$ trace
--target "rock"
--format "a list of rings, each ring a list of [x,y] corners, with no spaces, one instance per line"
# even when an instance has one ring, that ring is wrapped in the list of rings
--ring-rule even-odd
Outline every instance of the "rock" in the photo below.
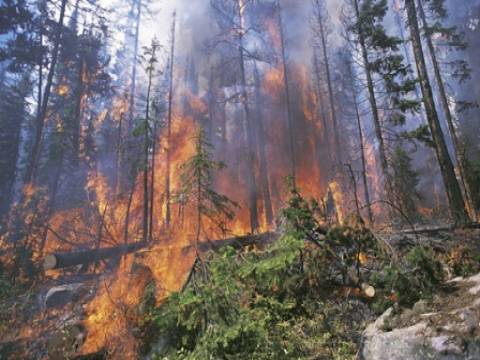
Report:
[[[397,314],[392,307],[364,330],[362,345],[360,350],[361,358],[367,360],[480,360],[480,304],[476,290],[480,287],[480,274],[474,277],[463,279],[454,279],[455,288],[444,294],[438,294],[431,303],[423,300],[416,303],[412,310],[407,309]]]
[[[48,359],[53,360],[63,360],[70,359],[75,356],[81,347],[83,343],[85,336],[85,331],[81,325],[75,325],[71,326],[68,326],[62,329],[57,332],[49,339],[47,343]]]
[[[428,302],[424,300],[417,301],[414,305],[412,310],[417,314],[424,314],[428,312]]]
[[[68,303],[76,301],[81,296],[84,289],[83,284],[79,283],[72,283],[74,284],[69,284],[58,286],[53,287],[46,293],[43,304],[45,308],[51,308],[62,307]]]

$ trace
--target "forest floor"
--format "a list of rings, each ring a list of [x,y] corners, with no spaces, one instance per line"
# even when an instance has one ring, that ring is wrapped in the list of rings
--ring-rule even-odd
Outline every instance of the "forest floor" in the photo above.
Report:
[[[84,346],[89,330],[85,327],[88,305],[111,277],[111,273],[84,275],[63,272],[55,278],[44,277],[27,287],[10,285],[7,280],[2,280],[2,288],[0,304],[0,359],[67,359],[106,358],[107,354],[114,354],[116,350],[102,347],[87,355]],[[445,284],[455,277],[472,275],[480,272],[480,229],[469,228],[456,229],[438,228],[424,228],[414,234],[409,230],[385,233],[376,236],[391,249],[397,258],[402,258],[414,248],[420,246],[428,246],[442,266],[443,277],[441,282],[432,286],[428,290],[421,294],[421,298],[428,298],[432,306],[446,303],[440,299],[447,296]],[[352,305],[359,324],[352,330],[356,333],[352,337],[359,345],[363,329],[390,305],[409,307],[419,301],[417,297],[410,301],[411,294],[393,294],[386,296],[379,288],[374,298],[368,298],[357,292],[344,292],[341,287],[331,293],[341,303]],[[143,324],[133,322],[127,332],[140,342],[145,342]],[[391,326],[400,327],[414,324],[419,319],[411,317],[403,317]],[[456,297],[455,301],[464,303],[474,300],[466,297]],[[111,304],[111,312],[121,311]],[[449,307],[459,305],[451,301]],[[140,300],[135,306],[143,306]]]

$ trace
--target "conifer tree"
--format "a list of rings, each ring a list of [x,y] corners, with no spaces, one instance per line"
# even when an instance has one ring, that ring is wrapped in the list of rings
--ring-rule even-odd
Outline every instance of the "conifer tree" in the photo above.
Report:
[[[229,219],[232,219],[234,215],[234,208],[239,206],[226,196],[215,191],[213,187],[213,177],[214,173],[227,167],[223,162],[215,161],[213,157],[213,146],[208,140],[207,135],[204,129],[200,127],[197,132],[194,139],[195,143],[195,154],[184,163],[180,168],[180,190],[177,196],[182,197],[182,202],[194,205],[196,216],[196,230],[195,234],[196,250],[198,253],[198,244],[202,231],[203,222],[206,218],[217,225],[220,216],[225,216]]]
[[[441,127],[437,110],[435,104],[431,83],[428,75],[427,64],[425,58],[423,46],[421,39],[417,7],[414,0],[405,0],[405,6],[407,12],[412,44],[414,52],[424,103],[430,130],[435,148],[442,175],[453,220],[457,223],[464,223],[468,221],[468,217],[462,193],[455,172],[454,168],[446,143],[444,134]]]
[[[458,79],[461,84],[470,78],[471,70],[468,63],[462,59],[451,61],[447,61],[448,69],[442,68],[438,52],[438,48],[434,42],[434,36],[437,35],[442,39],[441,45],[451,51],[461,51],[467,49],[467,44],[462,33],[458,31],[457,27],[444,25],[448,17],[448,12],[446,8],[445,0],[418,0],[418,8],[419,18],[423,27],[423,33],[431,61],[433,74],[438,88],[438,95],[452,141],[460,182],[463,187],[466,203],[471,214],[472,218],[476,219],[477,213],[473,198],[474,192],[469,180],[468,167],[467,160],[465,154],[466,150],[463,141],[462,136],[459,132],[455,123],[455,114],[452,112],[448,94],[446,89],[448,85],[445,74],[450,70],[452,78]],[[474,105],[460,100],[461,105],[457,108],[465,108]],[[430,22],[427,16],[430,15]]]
[[[347,31],[351,40],[356,44],[363,63],[362,67],[365,75],[367,92],[374,125],[376,139],[379,146],[379,156],[381,169],[384,180],[385,192],[388,198],[392,191],[392,181],[388,161],[388,149],[385,137],[385,128],[388,123],[395,126],[404,124],[409,113],[416,113],[419,109],[419,103],[410,96],[415,92],[416,81],[412,78],[409,65],[405,63],[400,47],[402,39],[389,34],[385,28],[384,21],[388,11],[388,0],[352,0],[350,4],[354,21],[347,19]],[[380,106],[382,100],[386,100],[388,107],[384,110]]]

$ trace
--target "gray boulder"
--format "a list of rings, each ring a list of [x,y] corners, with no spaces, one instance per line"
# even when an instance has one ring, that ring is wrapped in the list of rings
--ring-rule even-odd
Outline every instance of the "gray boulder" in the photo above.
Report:
[[[400,312],[390,308],[373,323],[368,326],[363,335],[363,340],[360,352],[362,359],[367,360],[480,360],[480,274],[473,277],[462,279],[455,279],[448,283],[450,290],[438,295],[430,302],[423,301],[410,309]]]

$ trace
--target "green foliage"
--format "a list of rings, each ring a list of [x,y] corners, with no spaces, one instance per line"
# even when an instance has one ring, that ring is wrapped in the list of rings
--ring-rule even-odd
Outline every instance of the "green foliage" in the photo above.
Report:
[[[377,298],[376,309],[380,312],[395,302],[403,306],[411,306],[417,301],[423,298],[427,298],[432,295],[443,280],[443,269],[441,264],[436,258],[432,249],[424,246],[416,246],[411,249],[406,256],[402,258],[396,263],[387,266],[372,277],[373,283],[377,289],[382,289],[382,295]]]
[[[435,145],[435,144],[432,138],[430,130],[428,125],[424,124],[419,126],[415,129],[411,131],[406,131],[401,133],[401,137],[408,140],[409,139],[414,139],[425,144],[426,145],[434,149]]]
[[[384,21],[388,11],[388,2],[385,0],[358,0],[358,13],[355,18],[354,22],[350,23],[347,30],[356,37],[356,42],[363,42],[368,52],[368,62],[365,69],[382,80],[385,91],[388,95],[390,112],[389,120],[394,126],[404,125],[407,113],[417,113],[420,109],[420,102],[415,99],[410,95],[414,93],[417,82],[412,76],[410,65],[405,63],[404,58],[400,50],[400,46],[404,40],[389,34],[384,25]]]
[[[412,160],[406,151],[398,145],[395,150],[391,161],[393,173],[392,180],[393,194],[397,205],[402,211],[404,216],[408,217],[412,221],[419,217],[414,199],[419,199],[417,188],[419,181],[419,174],[413,169]]]
[[[304,240],[313,238],[317,224],[313,210],[315,205],[304,200],[298,191],[292,185],[289,206],[282,212],[284,235],[262,252],[250,252],[240,254],[230,247],[197,263],[190,283],[182,293],[173,294],[156,312],[153,318],[161,332],[169,337],[168,347],[157,359],[346,359],[354,359],[361,329],[365,323],[363,318],[354,319],[361,304],[339,303],[334,299],[329,299],[327,268],[333,264],[333,255],[325,256],[325,247],[317,245],[305,245]],[[345,247],[351,245],[353,240],[346,239],[354,234],[353,230],[349,233],[346,227],[341,230],[332,231],[323,242],[332,246]]]

